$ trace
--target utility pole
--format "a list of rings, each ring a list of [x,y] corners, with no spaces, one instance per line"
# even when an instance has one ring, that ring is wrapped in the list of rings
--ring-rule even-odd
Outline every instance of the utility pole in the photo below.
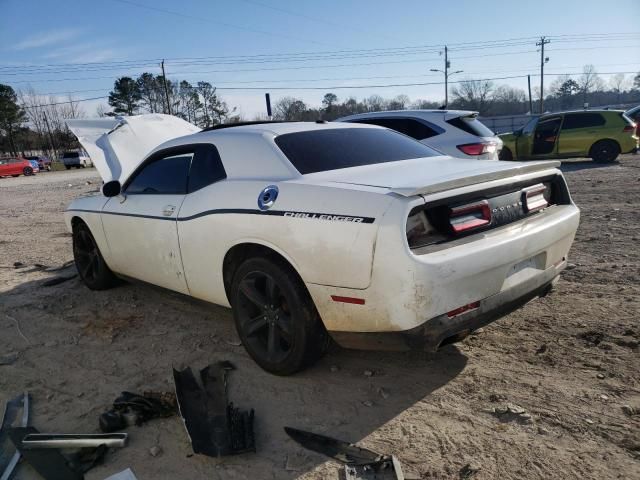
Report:
[[[53,138],[53,137],[48,120],[45,112],[42,113],[44,123],[45,123],[49,136],[52,151],[55,158],[52,160],[57,161],[58,161],[58,155]]]
[[[530,75],[527,75],[528,81],[528,88],[529,108],[529,113],[532,114],[533,114],[532,100],[531,89],[531,80]]]
[[[169,99],[169,95],[166,78],[164,64],[164,58],[161,63],[161,67],[162,71],[165,94],[167,105],[167,110],[170,116],[172,114],[171,107]]]
[[[445,82],[445,99],[444,108],[446,109],[448,106],[448,80],[449,76],[455,74],[464,72],[461,70],[449,73],[450,63],[448,59],[448,48],[445,44],[444,51],[444,70],[434,69],[430,69],[430,71],[435,72],[440,72],[444,74]]]
[[[544,66],[548,59],[544,55],[544,46],[551,42],[543,36],[541,36],[540,41],[535,44],[541,47],[541,62],[540,67],[541,65],[540,84],[540,114],[544,114]]]

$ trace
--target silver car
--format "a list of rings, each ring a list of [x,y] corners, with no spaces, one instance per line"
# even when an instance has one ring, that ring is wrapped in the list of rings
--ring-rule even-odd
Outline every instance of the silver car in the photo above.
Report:
[[[476,118],[479,112],[455,110],[401,110],[364,113],[343,117],[339,121],[371,124],[386,127],[409,136],[443,153],[454,157],[493,160],[497,160],[503,144],[502,140]]]

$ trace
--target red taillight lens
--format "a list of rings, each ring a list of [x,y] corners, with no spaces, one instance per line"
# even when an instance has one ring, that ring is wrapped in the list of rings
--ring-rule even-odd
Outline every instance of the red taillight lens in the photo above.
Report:
[[[632,133],[634,132],[636,127],[633,125],[628,125],[624,127],[623,130],[624,133]]]
[[[487,200],[483,200],[476,203],[464,205],[452,208],[450,210],[449,220],[454,233],[460,233],[484,226],[489,225],[491,221],[491,210]]]
[[[467,155],[480,155],[484,153],[494,153],[498,146],[494,143],[472,143],[468,144],[458,145],[457,148]]]
[[[474,302],[457,308],[449,312],[447,312],[447,317],[451,318],[471,310],[477,309],[480,305],[480,304],[479,300],[478,302]]]
[[[545,208],[549,205],[546,194],[548,195],[547,188],[544,184],[537,184],[523,190],[522,197],[522,202],[526,212],[534,212]]]

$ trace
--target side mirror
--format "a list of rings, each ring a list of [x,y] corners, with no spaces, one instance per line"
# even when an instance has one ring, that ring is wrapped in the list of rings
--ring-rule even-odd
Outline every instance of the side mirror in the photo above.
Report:
[[[116,180],[111,181],[107,182],[102,186],[102,192],[105,197],[113,197],[119,195],[121,191],[121,187],[120,182]]]

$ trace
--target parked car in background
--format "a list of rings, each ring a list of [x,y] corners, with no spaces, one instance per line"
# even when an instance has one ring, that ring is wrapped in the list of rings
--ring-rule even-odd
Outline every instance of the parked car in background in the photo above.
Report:
[[[524,163],[454,159],[393,130],[376,126],[341,122],[270,122],[222,125],[202,130],[178,118],[156,114],[122,118],[129,128],[114,128],[104,119],[105,134],[96,135],[97,120],[68,120],[68,126],[93,155],[97,170],[105,181],[101,194],[76,199],[65,212],[66,225],[73,236],[73,252],[79,275],[88,287],[98,291],[115,285],[117,276],[139,280],[232,308],[239,336],[249,355],[265,370],[280,375],[291,374],[315,362],[327,348],[329,335],[344,347],[394,350],[433,350],[457,340],[551,290],[564,266],[580,219],[557,162]]]
[[[17,177],[20,175],[24,175],[26,176],[33,175],[35,171],[33,166],[30,161],[23,158],[11,158],[7,159],[0,159],[0,177],[6,176],[10,176]]]
[[[43,170],[50,171],[51,169],[51,161],[48,157],[42,156],[26,156],[25,158],[29,160],[35,160],[38,164],[40,171],[45,171]]]
[[[478,112],[453,110],[403,110],[393,111],[373,112],[353,115],[341,118],[337,121],[371,124],[386,127],[409,136],[447,155],[462,158],[487,159],[498,159],[498,155],[502,147],[502,140],[477,119]]]
[[[79,168],[84,168],[92,165],[91,160],[85,153],[76,151],[68,151],[63,153],[62,161],[66,169],[68,170],[72,167]]]
[[[626,111],[625,115],[635,122],[636,126],[636,137],[637,135],[640,139],[640,105]]]
[[[636,136],[636,124],[621,110],[585,110],[582,111],[561,112],[543,115],[532,119],[522,128],[513,132],[500,135],[504,143],[499,159],[510,160],[549,159],[579,157],[590,157],[596,162],[605,163],[614,161],[620,153],[629,153],[638,148],[638,136]]]
[[[39,173],[40,169],[38,162],[35,160],[31,160],[27,159],[31,165],[33,169],[33,173]]]

